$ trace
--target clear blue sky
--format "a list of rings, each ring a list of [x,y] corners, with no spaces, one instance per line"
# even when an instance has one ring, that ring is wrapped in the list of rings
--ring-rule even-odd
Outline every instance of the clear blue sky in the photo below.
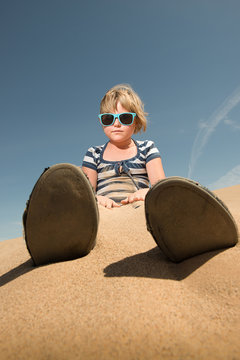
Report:
[[[57,163],[66,162],[80,165],[88,146],[103,144],[106,140],[97,119],[100,100],[108,89],[118,83],[130,83],[139,94],[149,115],[148,131],[135,138],[154,140],[161,153],[166,175],[190,177],[213,189],[240,183],[240,4],[239,0],[96,0],[92,1],[68,0],[1,0],[0,5],[0,162],[0,240],[21,236],[21,216],[32,187],[44,168]]]

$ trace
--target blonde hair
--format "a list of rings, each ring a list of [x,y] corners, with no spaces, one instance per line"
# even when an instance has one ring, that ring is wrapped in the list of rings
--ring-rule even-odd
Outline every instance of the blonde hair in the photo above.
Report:
[[[133,90],[131,86],[127,84],[120,84],[111,88],[105,95],[102,99],[100,105],[100,113],[106,113],[111,111],[116,110],[118,101],[125,108],[130,112],[136,113],[135,122],[135,128],[134,132],[135,134],[141,131],[141,130],[145,131],[147,124],[147,120],[146,118],[147,114],[144,110],[144,105],[137,93]]]

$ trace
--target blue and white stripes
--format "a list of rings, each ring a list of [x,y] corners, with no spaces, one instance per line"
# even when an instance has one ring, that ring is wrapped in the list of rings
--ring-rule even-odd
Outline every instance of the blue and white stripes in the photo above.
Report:
[[[96,146],[89,148],[83,160],[82,166],[90,168],[97,171],[97,187],[96,191],[98,195],[106,196],[119,203],[123,199],[130,193],[134,192],[139,188],[149,188],[149,181],[146,169],[146,164],[151,160],[155,158],[161,158],[158,150],[152,141],[146,140],[144,141],[135,141],[137,148],[137,155],[127,160],[117,161],[103,160],[103,153],[108,143],[100,146]]]

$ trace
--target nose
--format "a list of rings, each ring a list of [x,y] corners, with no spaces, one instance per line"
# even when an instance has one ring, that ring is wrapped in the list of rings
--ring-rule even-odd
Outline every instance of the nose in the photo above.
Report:
[[[115,118],[114,126],[119,127],[121,126],[121,122],[120,124],[118,117]]]

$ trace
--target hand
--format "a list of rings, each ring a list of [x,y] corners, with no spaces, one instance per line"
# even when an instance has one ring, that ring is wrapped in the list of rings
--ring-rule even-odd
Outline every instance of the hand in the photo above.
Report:
[[[129,196],[120,202],[124,205],[129,204],[127,203],[132,203],[136,201],[144,201],[146,195],[149,190],[149,188],[146,188],[138,190],[136,192],[129,194]]]
[[[109,209],[116,207],[120,207],[121,205],[116,203],[116,202],[109,198],[105,196],[97,195],[96,198],[97,196],[98,204],[99,204]]]

